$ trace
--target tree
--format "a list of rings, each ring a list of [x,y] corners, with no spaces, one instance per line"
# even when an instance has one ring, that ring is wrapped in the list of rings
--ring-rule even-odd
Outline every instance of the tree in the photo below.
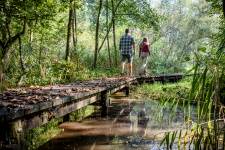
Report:
[[[107,46],[109,61],[110,67],[112,67],[112,62],[110,49],[109,36],[108,32],[109,30],[109,0],[106,0],[106,30],[107,34],[106,32],[107,40]]]
[[[95,38],[95,44],[94,57],[93,68],[96,68],[97,63],[97,59],[99,46],[99,33],[100,21],[100,17],[102,9],[102,4],[103,0],[99,0],[98,12],[96,21],[96,25]]]
[[[10,58],[10,54],[14,52],[14,50],[11,50],[12,45],[16,43],[26,31],[28,25],[32,25],[31,24],[44,19],[50,19],[54,14],[55,13],[54,4],[52,1],[46,1],[42,0],[38,1],[38,2],[34,0],[32,1],[20,0],[22,1],[1,0],[0,5],[0,37],[0,79],[1,83],[3,82],[4,78],[4,73],[7,67],[6,61]]]
[[[113,38],[113,42],[114,56],[114,63],[116,67],[117,65],[117,52],[116,37],[116,17],[115,19],[116,15],[115,17],[116,10],[115,7],[114,0],[111,0],[112,10],[112,28]]]
[[[74,11],[73,6],[73,0],[70,0],[69,5],[69,16],[67,30],[67,39],[66,48],[65,59],[67,62],[70,55],[70,47],[71,33],[73,26],[73,9]]]

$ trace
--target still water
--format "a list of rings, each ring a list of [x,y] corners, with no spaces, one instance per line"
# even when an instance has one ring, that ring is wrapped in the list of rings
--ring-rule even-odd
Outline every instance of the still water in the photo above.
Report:
[[[155,101],[151,100],[140,100],[127,98],[125,97],[121,98],[117,98],[113,97],[115,98],[111,98],[111,105],[108,111],[108,116],[104,117],[101,117],[100,112],[96,112],[91,116],[81,121],[77,122],[67,122],[60,125],[63,130],[64,131],[44,145],[38,149],[61,150],[162,150],[167,148],[160,144],[164,136],[165,132],[173,131],[183,127],[185,121],[184,119],[187,114],[185,108],[179,105],[175,102],[171,103]],[[177,149],[176,143],[172,149]]]

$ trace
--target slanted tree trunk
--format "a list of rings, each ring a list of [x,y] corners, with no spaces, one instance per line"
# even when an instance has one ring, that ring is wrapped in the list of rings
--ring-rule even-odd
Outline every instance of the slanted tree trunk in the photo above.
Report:
[[[69,11],[69,17],[67,29],[67,39],[66,48],[65,59],[67,62],[70,56],[70,45],[71,35],[72,21],[73,13],[72,4],[72,0],[70,0]]]
[[[104,38],[103,39],[103,40],[99,47],[98,52],[99,53],[104,44],[107,39],[107,38],[109,35],[110,31],[112,27],[112,23],[113,21],[111,18],[111,21],[108,26],[108,29]],[[116,12],[121,4],[124,0],[120,0],[117,4],[115,8],[115,12]]]
[[[23,60],[22,51],[22,43],[21,38],[20,36],[18,41],[19,43],[19,60],[21,68],[22,74],[26,73],[25,72],[25,68]]]
[[[96,68],[97,64],[97,60],[99,45],[99,32],[100,22],[100,18],[102,7],[102,1],[104,0],[99,0],[99,5],[97,17],[96,24],[95,39],[95,48],[94,53],[95,51],[94,56],[93,68]]]

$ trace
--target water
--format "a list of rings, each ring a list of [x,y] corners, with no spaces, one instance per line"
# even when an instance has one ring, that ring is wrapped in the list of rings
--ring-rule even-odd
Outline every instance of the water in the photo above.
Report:
[[[160,143],[164,136],[165,132],[176,130],[184,126],[184,121],[185,115],[184,110],[181,106],[168,103],[161,103],[157,101],[147,100],[140,100],[125,98],[121,98],[117,99],[113,98],[111,100],[112,103],[108,111],[109,115],[105,117],[101,117],[99,112],[97,112],[90,117],[82,121],[78,122],[70,122],[61,124],[59,128],[63,128],[63,132],[47,143],[38,149],[61,150],[154,150],[167,149],[163,146],[160,146]],[[176,144],[173,149],[177,149]]]

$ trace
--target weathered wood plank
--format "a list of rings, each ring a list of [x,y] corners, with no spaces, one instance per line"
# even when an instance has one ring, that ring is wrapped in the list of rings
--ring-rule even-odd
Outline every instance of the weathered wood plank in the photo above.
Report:
[[[5,120],[9,120],[7,121],[11,120],[25,116],[25,110],[23,109],[9,109],[11,110],[7,110],[6,115],[4,117],[7,119]]]
[[[97,101],[98,99],[98,95],[91,97],[78,102],[68,104],[62,107],[58,108],[55,109],[53,113],[53,116],[56,117],[61,117],[74,111],[84,107]]]
[[[39,104],[40,108],[40,112],[42,110],[44,110],[53,106],[53,102],[51,101],[46,101],[48,102],[43,102]]]
[[[26,117],[12,121],[13,122],[21,122],[23,130],[28,130],[33,128],[38,127],[44,124],[45,124],[53,118],[58,118],[66,115],[77,110],[95,102],[98,100],[99,100],[100,96],[99,95],[95,95],[95,96],[90,97],[81,101],[68,103],[69,104],[59,106],[57,107],[53,107],[44,111],[26,116]]]

